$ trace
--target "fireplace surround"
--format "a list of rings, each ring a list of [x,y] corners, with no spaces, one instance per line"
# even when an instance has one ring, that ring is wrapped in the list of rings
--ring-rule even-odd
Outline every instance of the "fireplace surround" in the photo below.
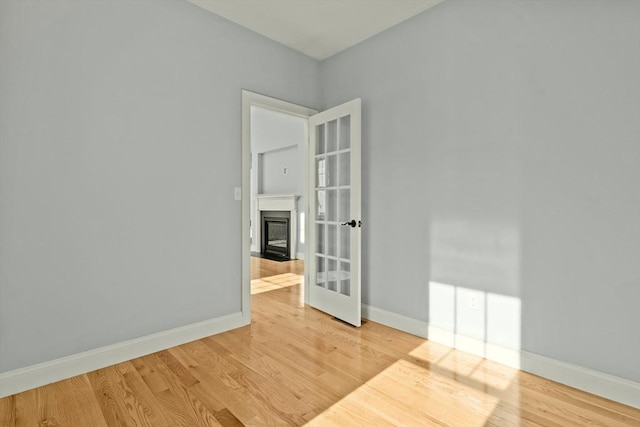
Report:
[[[257,246],[256,250],[262,252],[262,242],[263,214],[267,214],[273,212],[284,212],[288,214],[289,242],[289,250],[287,256],[290,259],[297,259],[297,243],[298,239],[297,234],[297,218],[298,214],[297,210],[296,203],[300,196],[294,195],[280,195],[258,194],[256,200],[256,224],[255,236],[257,236]]]

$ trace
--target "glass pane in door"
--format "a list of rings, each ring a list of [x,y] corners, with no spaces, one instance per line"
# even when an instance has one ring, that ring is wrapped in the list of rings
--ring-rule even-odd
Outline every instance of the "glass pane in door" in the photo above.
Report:
[[[324,124],[321,125],[316,127],[316,154],[323,154],[325,151],[325,128]]]
[[[340,125],[339,144],[340,149],[350,149],[350,116],[345,116],[340,118],[339,125]]]
[[[337,120],[332,120],[327,124],[326,147],[326,153],[337,151],[338,128],[337,130],[338,125]]]
[[[346,152],[339,155],[339,180],[338,182],[340,186],[349,186],[350,182],[350,153]]]
[[[325,251],[325,232],[324,232],[326,225],[322,223],[320,223],[316,225],[316,237],[317,253],[324,253]]]
[[[326,164],[324,172],[325,180],[325,185],[328,187],[335,187],[338,183],[338,174],[337,167],[338,159],[336,155],[328,155],[326,158]]]
[[[338,253],[337,225],[335,224],[327,224],[327,255],[333,257],[337,257]]]
[[[336,273],[337,269],[337,261],[334,259],[329,259],[328,265],[327,282],[327,289],[334,292],[338,292],[338,278]]]
[[[340,293],[349,297],[350,293],[350,263],[346,262],[341,262],[340,271],[341,269],[340,282]]]
[[[321,257],[317,257],[316,262],[316,285],[320,287],[325,287],[325,278],[326,274],[325,263],[325,258]]]

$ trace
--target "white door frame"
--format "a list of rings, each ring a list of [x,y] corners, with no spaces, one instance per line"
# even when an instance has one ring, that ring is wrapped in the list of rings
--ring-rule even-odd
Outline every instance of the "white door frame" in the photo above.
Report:
[[[243,324],[251,324],[251,262],[250,257],[251,247],[249,230],[250,230],[250,194],[251,142],[251,106],[259,107],[288,114],[306,119],[308,127],[308,117],[317,113],[317,111],[309,108],[242,89],[242,179],[241,222],[241,265],[242,298],[241,305]],[[305,202],[305,223],[307,220],[307,206],[308,202],[306,181],[307,177],[307,166],[305,161],[305,183],[303,195]],[[304,157],[307,158],[308,138],[304,146]],[[307,282],[305,279],[305,301],[308,294],[306,290]]]

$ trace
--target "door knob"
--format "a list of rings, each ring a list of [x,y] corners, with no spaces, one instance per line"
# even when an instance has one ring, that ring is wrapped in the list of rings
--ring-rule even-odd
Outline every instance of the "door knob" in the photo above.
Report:
[[[356,222],[353,218],[351,221],[347,222],[341,223],[341,225],[346,226],[350,226],[354,228],[356,227]]]

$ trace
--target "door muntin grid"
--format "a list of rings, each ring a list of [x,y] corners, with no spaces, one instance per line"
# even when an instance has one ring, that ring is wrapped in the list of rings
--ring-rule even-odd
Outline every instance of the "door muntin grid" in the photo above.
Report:
[[[351,152],[350,129],[350,117],[348,115],[320,124],[315,127],[316,137],[314,172],[316,210],[315,225],[316,237],[315,260],[316,285],[328,291],[347,296],[351,295],[351,253],[352,227],[340,225],[351,220],[351,171],[350,160]]]

